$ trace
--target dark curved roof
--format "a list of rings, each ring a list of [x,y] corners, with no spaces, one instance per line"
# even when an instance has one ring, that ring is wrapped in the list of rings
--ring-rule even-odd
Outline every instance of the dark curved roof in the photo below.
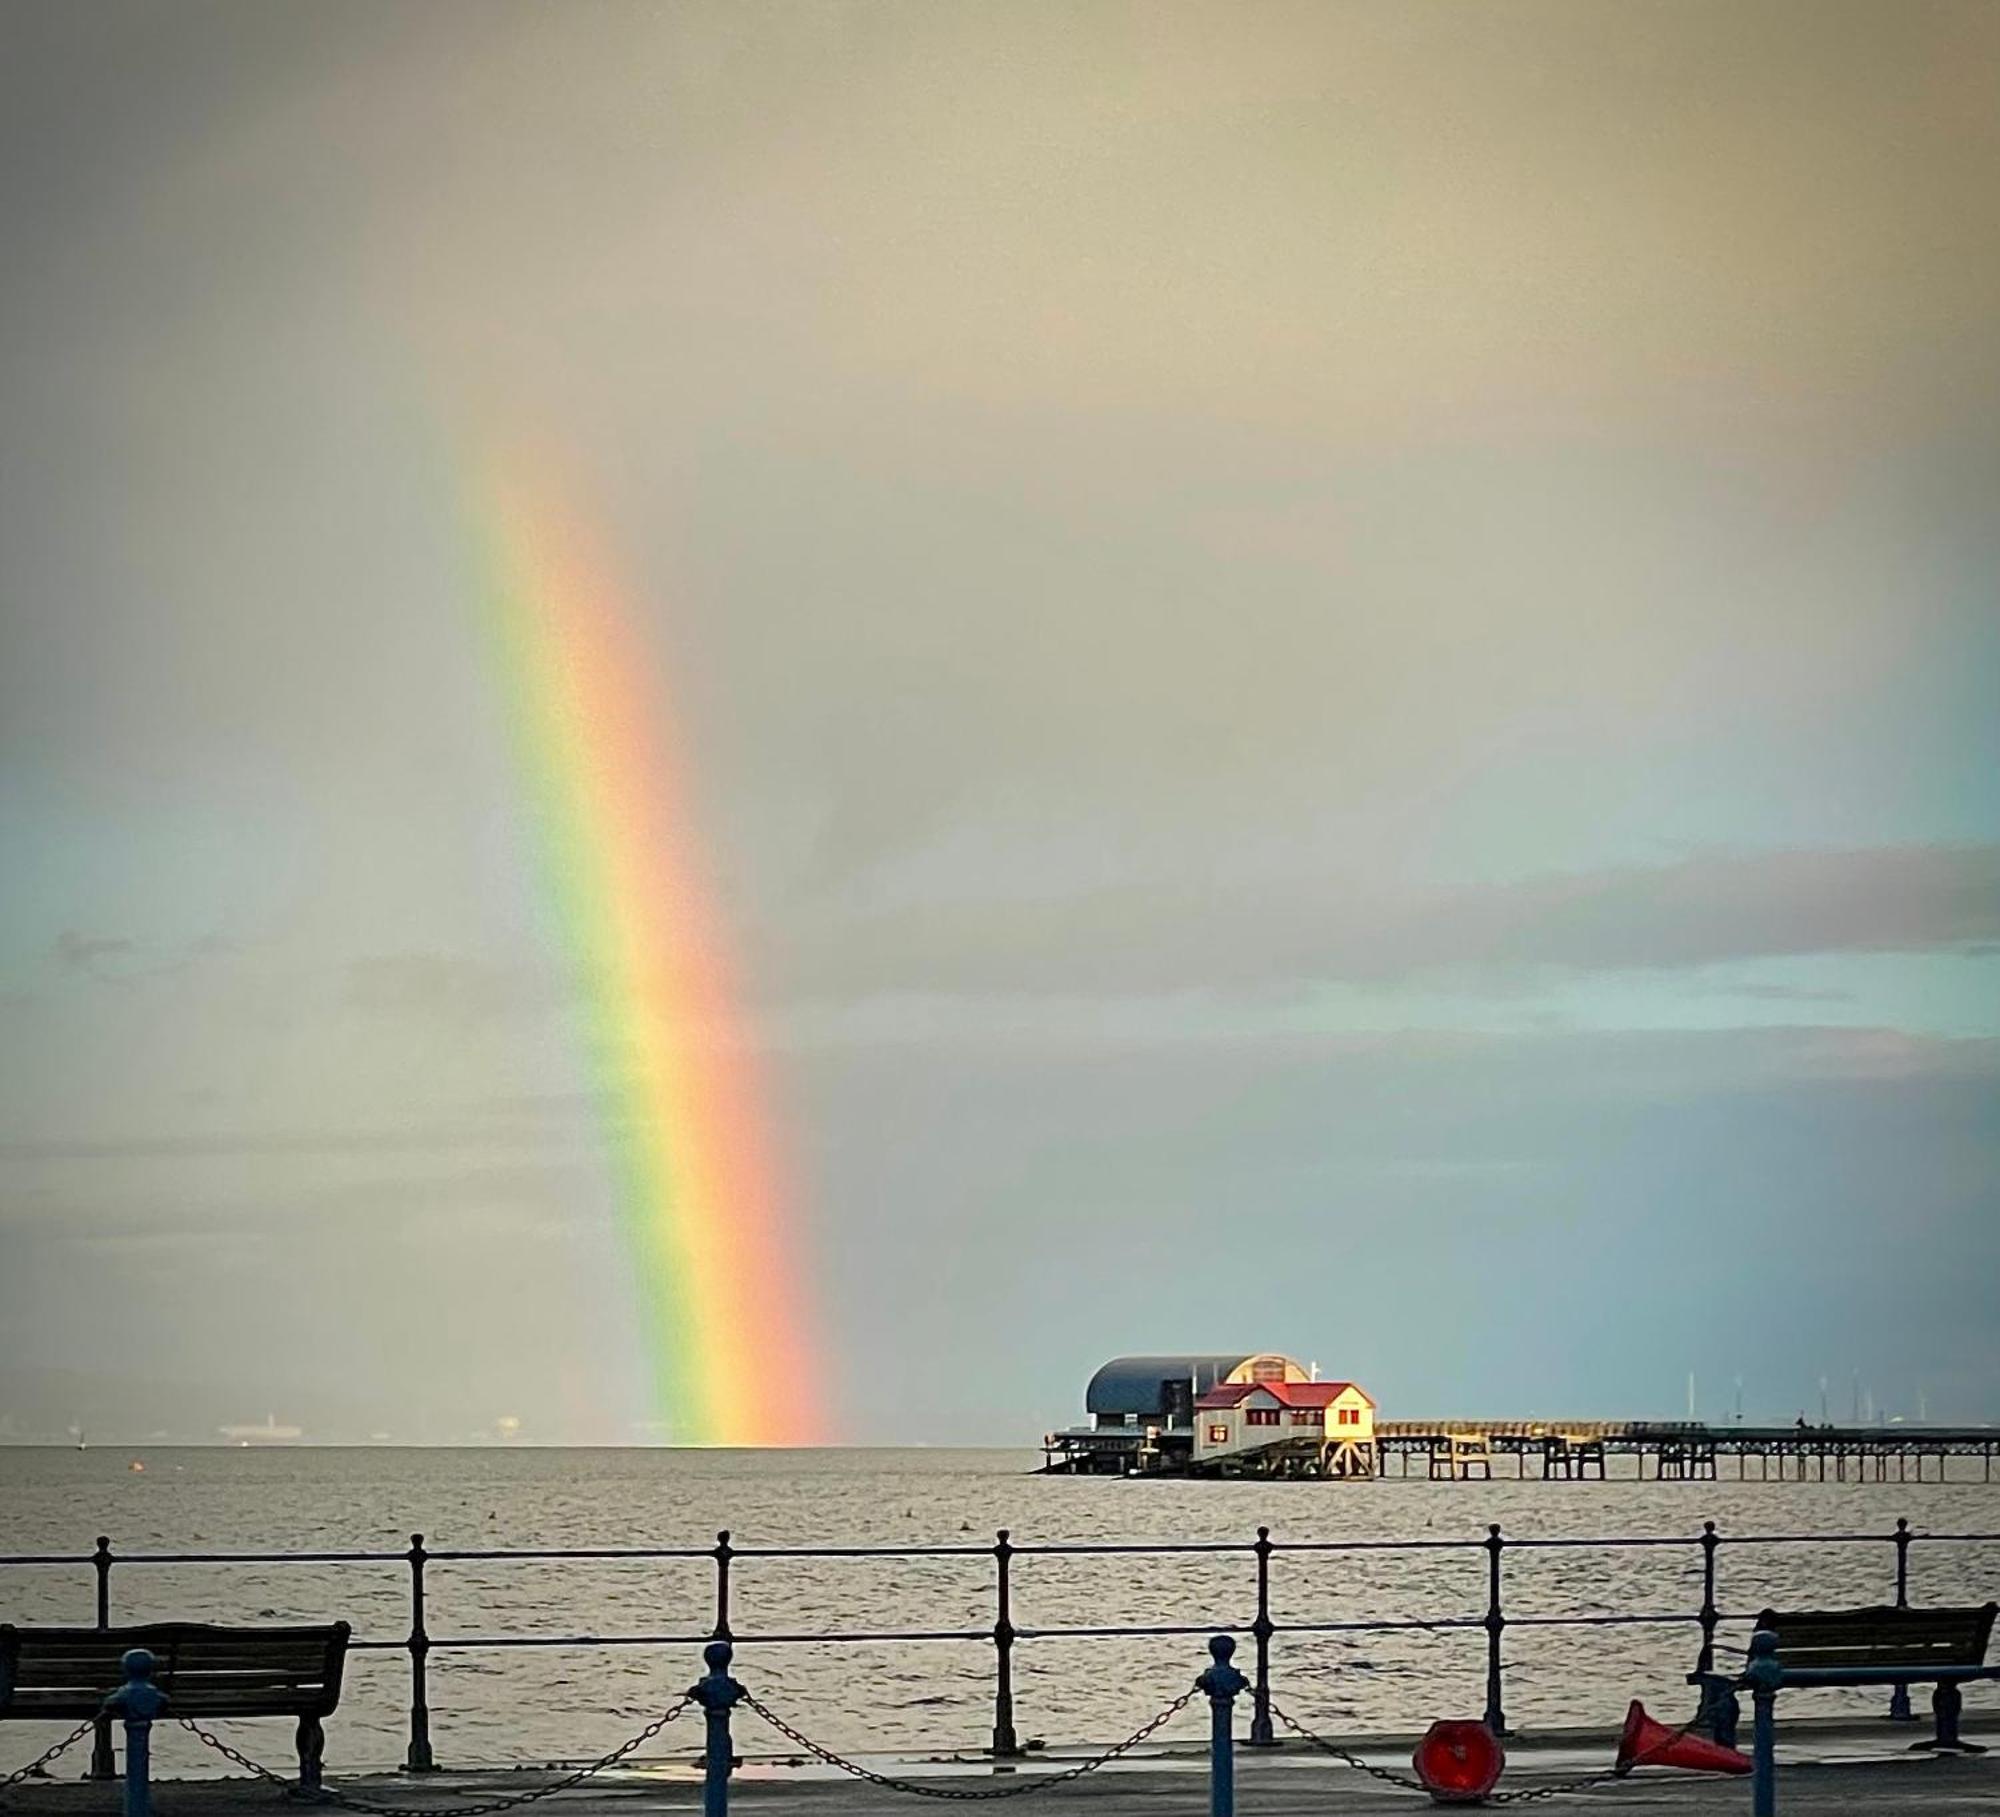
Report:
[[[1208,1391],[1257,1352],[1226,1355],[1156,1355],[1116,1357],[1097,1369],[1086,1388],[1086,1410],[1088,1414],[1156,1415],[1165,1412],[1161,1392],[1162,1383],[1171,1380],[1192,1380],[1195,1395]]]

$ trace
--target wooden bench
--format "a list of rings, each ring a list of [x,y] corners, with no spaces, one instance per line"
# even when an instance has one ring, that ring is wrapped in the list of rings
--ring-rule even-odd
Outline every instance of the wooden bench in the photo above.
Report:
[[[156,1657],[155,1681],[168,1698],[167,1716],[200,1719],[295,1716],[301,1787],[319,1787],[324,1743],[322,1721],[337,1705],[351,1628],[342,1622],[324,1626],[234,1628],[192,1623],[163,1623],[114,1629],[0,1626],[0,1719],[76,1722],[98,1714],[106,1696],[126,1683],[121,1661],[126,1650],[143,1647]]]
[[[1777,1636],[1777,1654],[1787,1688],[1933,1683],[1934,1736],[1915,1747],[1973,1752],[1984,1750],[1959,1738],[1962,1682],[2000,1677],[2000,1667],[1984,1663],[1999,1604],[1991,1602],[1975,1607],[1923,1610],[1882,1606],[1839,1611],[1761,1612],[1755,1625]]]

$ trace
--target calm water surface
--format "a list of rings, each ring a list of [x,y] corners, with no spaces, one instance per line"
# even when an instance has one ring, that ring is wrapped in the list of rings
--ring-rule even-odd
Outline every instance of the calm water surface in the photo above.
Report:
[[[737,1545],[988,1544],[1003,1525],[1016,1542],[1250,1540],[1261,1523],[1279,1540],[1482,1540],[1491,1521],[1519,1540],[1654,1535],[1689,1543],[1645,1549],[1525,1548],[1505,1556],[1505,1676],[1507,1716],[1518,1727],[1615,1718],[1635,1694],[1665,1716],[1691,1707],[1681,1682],[1699,1643],[1693,1620],[1621,1629],[1533,1625],[1533,1619],[1637,1611],[1691,1617],[1701,1604],[1700,1523],[1713,1518],[1723,1535],[1888,1534],[1900,1514],[1922,1533],[2000,1532],[2000,1486],[1716,1483],[1192,1483],[1032,1476],[1035,1454],[1006,1451],[42,1450],[0,1448],[0,1551],[86,1553],[102,1532],[121,1556],[161,1551],[400,1550],[419,1529],[433,1548],[705,1546],[726,1526]],[[940,1751],[984,1746],[993,1723],[991,1643],[759,1644],[757,1635],[838,1630],[992,1629],[992,1558],[737,1560],[730,1599],[740,1678],[810,1733],[847,1749]],[[439,1651],[430,1662],[433,1739],[443,1765],[592,1757],[628,1735],[699,1671],[698,1650],[684,1645]],[[716,1616],[712,1561],[435,1562],[427,1623],[432,1636],[704,1634]],[[1278,1634],[1273,1644],[1273,1695],[1303,1718],[1346,1727],[1408,1729],[1484,1705],[1483,1633]],[[401,1640],[409,1631],[408,1572],[403,1564],[133,1564],[113,1571],[113,1619],[350,1620],[361,1638]],[[1084,1556],[1017,1558],[1013,1619],[1021,1629],[1150,1624],[1246,1625],[1254,1611],[1254,1562],[1248,1555]],[[1180,1689],[1203,1659],[1196,1639],[1025,1638],[1015,1651],[1018,1730],[1058,1745],[1124,1735]],[[1485,1608],[1486,1554],[1469,1548],[1275,1556],[1272,1611],[1278,1623],[1477,1617]],[[1834,1546],[1726,1545],[1718,1563],[1724,1641],[1740,1645],[1758,1608],[1891,1599],[1894,1549],[1878,1538]],[[406,1657],[391,1652],[354,1655],[327,1752],[334,1771],[400,1761],[409,1688]],[[2000,1542],[1913,1547],[1910,1601],[1929,1605],[2000,1597]],[[93,1574],[81,1565],[0,1569],[0,1621],[91,1621]],[[231,1738],[274,1763],[290,1758],[287,1724],[231,1724]],[[33,1753],[39,1728],[0,1727],[0,1770]],[[176,1730],[162,1750],[174,1770],[212,1765]],[[1866,1708],[1887,1694],[1847,1693]]]

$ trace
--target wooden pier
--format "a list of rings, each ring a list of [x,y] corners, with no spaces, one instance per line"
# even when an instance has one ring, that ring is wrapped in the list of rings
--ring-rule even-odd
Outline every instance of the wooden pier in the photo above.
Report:
[[[1463,1420],[1378,1422],[1375,1435],[1384,1474],[1473,1481],[1493,1475],[1499,1458],[1512,1458],[1515,1477],[1551,1480],[1605,1479],[1609,1458],[1630,1457],[1637,1480],[1712,1481],[1722,1477],[1755,1481],[1918,1482],[1946,1480],[1948,1458],[1979,1459],[1981,1481],[1992,1482],[1995,1457],[2000,1453],[2000,1428],[1891,1426],[1712,1426],[1695,1422]]]
[[[1542,1480],[1877,1482],[1993,1481],[2000,1427],[1760,1427],[1674,1422],[1582,1420],[1407,1420],[1376,1422],[1367,1468],[1334,1470],[1323,1435],[1275,1436],[1269,1444],[1208,1461],[1199,1457],[1174,1433],[1104,1430],[1051,1434],[1045,1443],[1046,1469],[1054,1473],[1349,1479],[1421,1477],[1431,1481]],[[1966,1467],[1950,1470],[1954,1459],[1977,1460],[1977,1478]]]

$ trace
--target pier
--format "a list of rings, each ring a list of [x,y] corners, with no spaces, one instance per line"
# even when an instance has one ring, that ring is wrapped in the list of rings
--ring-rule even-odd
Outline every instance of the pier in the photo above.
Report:
[[[1915,1483],[1993,1479],[2000,1427],[1892,1424],[1752,1426],[1737,1422],[1577,1419],[1382,1419],[1371,1396],[1351,1381],[1320,1381],[1315,1370],[1279,1353],[1118,1357],[1099,1368],[1085,1391],[1090,1423],[1046,1433],[1042,1447],[1047,1474],[1378,1481],[1384,1475],[1454,1481],[1490,1480],[1497,1472],[1523,1480],[1757,1481]],[[1969,1460],[1955,1474],[1950,1461]]]

